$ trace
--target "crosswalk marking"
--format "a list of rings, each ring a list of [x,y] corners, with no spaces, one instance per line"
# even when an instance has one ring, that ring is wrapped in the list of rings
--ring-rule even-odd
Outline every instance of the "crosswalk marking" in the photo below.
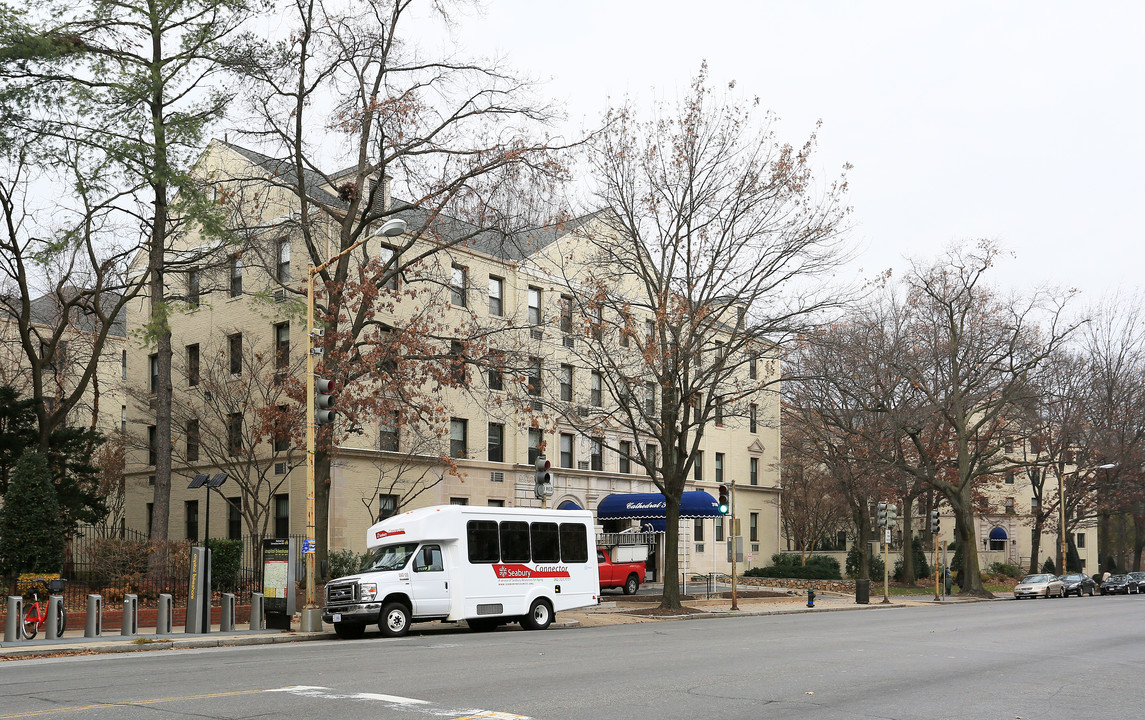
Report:
[[[426,700],[376,693],[340,693],[323,686],[288,686],[270,690],[266,692],[283,692],[310,698],[329,700],[366,700],[383,702],[407,711],[427,714],[449,720],[531,720],[528,716],[478,709],[452,709],[440,707]]]

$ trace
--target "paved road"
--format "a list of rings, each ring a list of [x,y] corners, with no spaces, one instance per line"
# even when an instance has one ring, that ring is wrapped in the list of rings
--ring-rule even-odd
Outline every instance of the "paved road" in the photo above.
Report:
[[[527,717],[550,720],[578,718],[1058,718],[1133,717],[1140,714],[1141,680],[1145,659],[1145,596],[988,603],[654,623],[540,632],[504,629],[494,633],[439,632],[393,640],[342,641],[0,663],[0,720],[19,717],[133,719],[177,715],[205,718],[336,717],[340,720]]]

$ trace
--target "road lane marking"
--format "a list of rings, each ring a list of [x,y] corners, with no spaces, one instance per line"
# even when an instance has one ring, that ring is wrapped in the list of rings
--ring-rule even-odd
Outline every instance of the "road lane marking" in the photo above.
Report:
[[[375,693],[340,693],[323,686],[289,686],[265,691],[269,692],[283,692],[309,698],[331,700],[366,700],[383,702],[409,712],[417,712],[451,720],[530,720],[529,716],[519,715],[510,713],[477,709],[453,709],[440,707],[429,701],[418,699]]]
[[[28,718],[63,713],[85,711],[118,707],[126,707],[202,699],[206,699],[260,693],[266,690],[244,690],[218,693],[139,700],[119,702],[111,702],[78,706],[70,706],[11,714],[0,715],[0,720],[8,720],[18,718]]]

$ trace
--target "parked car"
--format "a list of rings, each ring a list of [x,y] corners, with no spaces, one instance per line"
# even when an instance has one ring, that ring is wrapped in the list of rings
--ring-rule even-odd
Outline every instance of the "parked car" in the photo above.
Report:
[[[1132,579],[1138,583],[1138,593],[1145,592],[1145,572],[1131,572],[1127,575]]]
[[[1015,599],[1043,597],[1065,597],[1065,587],[1061,580],[1051,574],[1032,574],[1024,577],[1014,588]]]
[[[1103,581],[1100,587],[1100,592],[1102,595],[1113,594],[1131,594],[1141,592],[1137,581],[1128,575],[1121,574],[1119,575],[1113,575]]]
[[[1091,597],[1096,593],[1097,584],[1090,576],[1079,573],[1071,573],[1059,577],[1065,587],[1065,591],[1066,595],[1075,594],[1080,598],[1084,593],[1088,593]]]

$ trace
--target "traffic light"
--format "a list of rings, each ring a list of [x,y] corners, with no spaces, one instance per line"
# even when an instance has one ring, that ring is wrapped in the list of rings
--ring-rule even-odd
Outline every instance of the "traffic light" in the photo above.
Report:
[[[939,512],[936,510],[932,510],[930,514],[930,529],[931,533],[937,535],[940,529],[940,521]]]
[[[726,515],[730,512],[730,503],[728,485],[720,485],[718,491],[718,509],[721,514]]]
[[[887,527],[892,528],[897,527],[897,522],[898,518],[897,511],[897,506],[893,504],[889,504],[887,507]]]
[[[335,418],[334,404],[336,399],[333,394],[335,390],[334,382],[327,379],[315,377],[315,386],[314,408],[315,416],[315,425],[319,426],[332,423]]]
[[[877,505],[877,525],[884,528],[887,524],[887,502],[879,502]]]
[[[538,499],[542,499],[552,494],[553,490],[552,483],[551,464],[543,454],[537,457],[535,465],[535,495]]]

